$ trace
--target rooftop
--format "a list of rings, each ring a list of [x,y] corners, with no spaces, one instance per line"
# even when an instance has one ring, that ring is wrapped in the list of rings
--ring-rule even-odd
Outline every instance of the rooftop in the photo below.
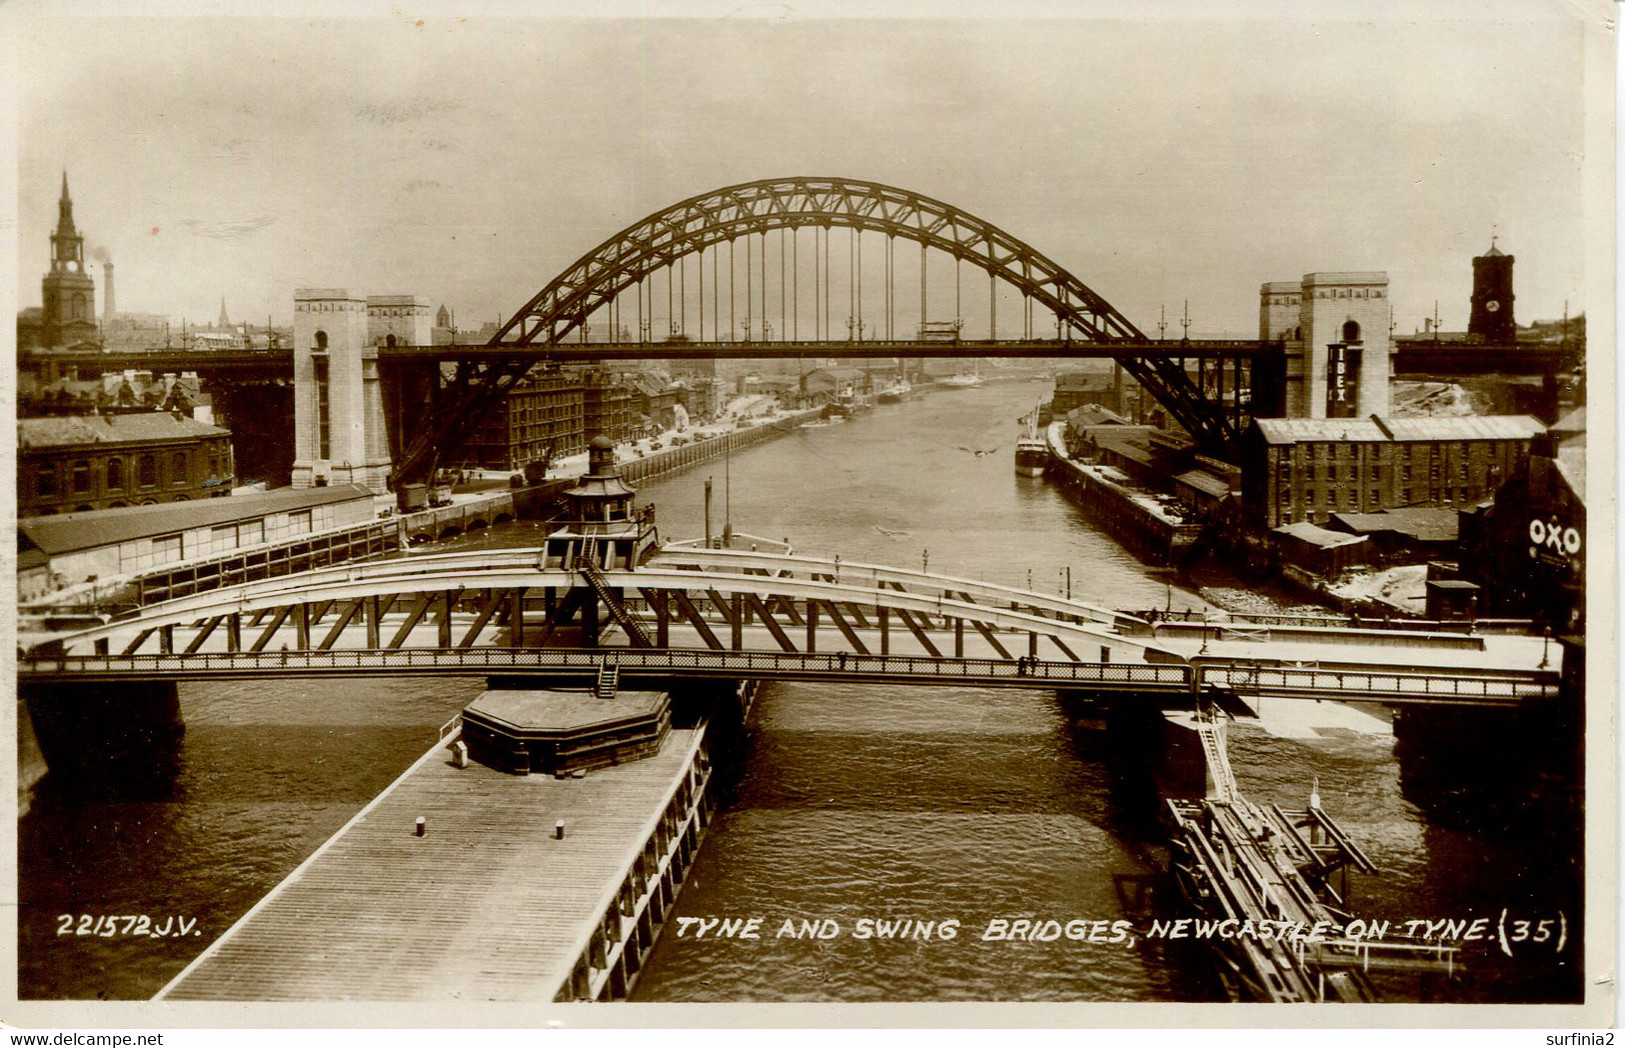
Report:
[[[53,555],[95,548],[144,537],[172,534],[184,530],[228,523],[356,499],[372,500],[372,493],[362,486],[345,486],[299,489],[288,488],[264,493],[172,503],[26,518],[19,520],[20,546],[31,545]]]
[[[1443,440],[1458,441],[1481,440],[1527,440],[1544,431],[1545,426],[1528,414],[1505,416],[1470,416],[1458,417],[1310,419],[1258,419],[1255,425],[1268,444],[1337,441],[1370,442]]]
[[[1189,470],[1174,477],[1175,482],[1185,485],[1205,494],[1221,499],[1229,493],[1229,485],[1224,479],[1204,470]]]
[[[1292,537],[1322,548],[1332,548],[1367,541],[1366,536],[1355,536],[1322,528],[1308,521],[1300,521],[1274,528],[1273,533]]]
[[[18,420],[18,446],[23,449],[140,442],[230,436],[227,430],[164,412],[155,411],[120,415],[55,417]]]
[[[1550,432],[1557,435],[1584,434],[1586,427],[1586,408],[1582,406],[1570,411],[1555,422],[1550,428]]]
[[[1388,273],[1380,271],[1331,271],[1304,274],[1301,285],[1306,288],[1323,285],[1336,285],[1359,284],[1369,285],[1388,284]]]
[[[1457,510],[1440,507],[1402,507],[1383,511],[1366,513],[1342,512],[1332,514],[1330,519],[1352,534],[1360,535],[1384,532],[1395,532],[1423,542],[1454,542],[1458,537],[1458,514]]]
[[[1101,425],[1120,425],[1127,424],[1128,420],[1123,416],[1098,404],[1090,404],[1081,406],[1066,414],[1067,425],[1078,427]]]

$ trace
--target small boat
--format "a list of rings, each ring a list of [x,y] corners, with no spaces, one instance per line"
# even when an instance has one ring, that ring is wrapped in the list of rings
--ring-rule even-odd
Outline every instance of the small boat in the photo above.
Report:
[[[900,403],[912,389],[911,385],[905,380],[880,391],[877,395],[878,402],[887,404]]]
[[[971,388],[980,386],[983,380],[978,373],[962,371],[952,376],[938,379],[940,384],[953,388]]]

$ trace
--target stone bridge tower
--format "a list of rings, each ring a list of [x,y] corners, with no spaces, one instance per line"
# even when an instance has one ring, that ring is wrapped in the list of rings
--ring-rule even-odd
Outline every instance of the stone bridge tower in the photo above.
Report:
[[[1364,417],[1389,414],[1392,370],[1391,308],[1386,272],[1321,272],[1305,274],[1299,282],[1268,282],[1261,287],[1260,338],[1283,340],[1286,358],[1285,417]]]
[[[292,481],[294,487],[358,484],[380,494],[386,491],[391,466],[378,371],[377,350],[369,336],[369,302],[342,289],[303,288],[295,291],[294,350],[295,407],[295,457]]]

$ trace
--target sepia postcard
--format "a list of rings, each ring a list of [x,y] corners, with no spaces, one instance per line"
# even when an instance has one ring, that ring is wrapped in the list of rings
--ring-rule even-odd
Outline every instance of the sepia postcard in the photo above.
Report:
[[[1,847],[14,952],[0,1023],[27,1029],[712,1026],[1429,1027],[1601,1030],[1616,1022],[1615,9],[1601,0],[1365,2],[655,3],[243,5],[171,2],[0,8],[6,91],[7,372],[12,660],[16,832]]]

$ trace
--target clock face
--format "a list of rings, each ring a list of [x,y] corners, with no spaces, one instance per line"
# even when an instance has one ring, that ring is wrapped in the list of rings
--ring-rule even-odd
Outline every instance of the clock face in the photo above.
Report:
[[[1499,302],[1495,300],[1491,300],[1486,303],[1486,308],[1488,311],[1493,313],[1498,311],[1499,307]]]
[[[78,261],[69,261],[67,264],[67,268],[69,272],[77,272],[79,267]]]

